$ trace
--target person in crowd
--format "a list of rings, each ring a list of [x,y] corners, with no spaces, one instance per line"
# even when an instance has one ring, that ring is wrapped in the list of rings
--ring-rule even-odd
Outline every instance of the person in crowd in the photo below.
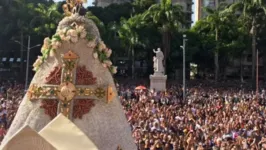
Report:
[[[226,83],[220,85],[220,87],[211,86],[211,83],[204,85],[202,84],[190,85],[187,91],[186,102],[182,98],[182,89],[178,86],[172,86],[168,88],[166,92],[156,92],[153,90],[147,90],[121,89],[120,93],[131,91],[136,96],[121,95],[120,98],[128,121],[132,128],[132,137],[134,138],[139,150],[210,150],[214,149],[221,150],[247,150],[251,149],[258,150],[266,148],[266,129],[265,120],[266,114],[264,89],[259,93],[259,97],[256,97],[256,93],[246,88],[235,86],[226,85]]]
[[[8,129],[11,124],[16,113],[20,103],[24,94],[24,91],[22,90],[23,85],[14,83],[13,84],[9,81],[5,82],[0,82],[1,87],[0,90],[0,141],[3,139]]]
[[[180,85],[169,84],[166,92],[157,92],[154,90],[135,90],[136,82],[128,82],[119,82],[118,91],[125,114],[132,129],[132,135],[139,150],[257,150],[266,149],[266,103],[265,92],[262,88],[258,94],[250,89],[249,85],[240,85],[238,82],[234,83],[231,80],[230,83],[226,82],[216,85],[210,82],[189,82],[186,91],[187,95],[185,100],[183,100],[183,90]],[[25,93],[22,89],[22,85],[18,84],[11,84],[11,82],[0,82],[0,141],[4,137],[13,119]]]

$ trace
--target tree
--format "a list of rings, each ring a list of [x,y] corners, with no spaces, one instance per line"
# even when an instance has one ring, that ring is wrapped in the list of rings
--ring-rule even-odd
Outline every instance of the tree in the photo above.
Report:
[[[263,56],[263,69],[264,79],[266,79],[266,51],[263,49],[266,49],[266,36],[265,38],[266,32],[266,16],[264,15],[261,16],[262,19],[261,20],[260,19],[258,23],[260,27],[258,31],[257,42],[257,49],[260,50],[260,54],[264,55]],[[261,72],[261,70],[258,71]]]
[[[20,59],[21,57],[20,66],[20,73],[23,74],[24,69],[24,56],[25,46],[23,46],[27,36],[30,35],[34,34],[32,28],[29,24],[33,19],[36,14],[35,8],[36,8],[38,3],[42,3],[47,4],[51,3],[51,1],[43,0],[5,0],[0,2],[0,5],[3,6],[2,13],[1,11],[0,15],[3,19],[0,23],[0,32],[1,30],[0,39],[0,46],[5,50],[17,48],[18,44],[14,44],[15,39],[16,40],[21,42],[19,42],[20,48]],[[11,41],[13,41],[12,44],[7,44]]]
[[[104,8],[98,7],[89,7],[87,8],[88,10],[89,11],[96,16],[106,25],[111,22],[119,22],[122,17],[127,19],[131,17],[132,11],[133,11],[131,3],[116,4],[114,3]]]
[[[154,4],[156,4],[156,1],[154,0],[135,0],[132,4],[134,8],[133,8],[135,12],[135,13],[139,13],[139,14],[144,12],[146,10],[151,6]]]
[[[24,38],[25,34],[30,32],[31,29],[30,28],[28,24],[32,19],[32,11],[34,7],[34,4],[32,3],[27,3],[27,1],[25,0],[15,0],[13,4],[13,6],[10,11],[12,15],[13,16],[12,21],[14,21],[14,31],[20,33],[20,59],[21,57],[20,66],[20,74],[23,74],[24,55],[24,51],[23,53],[24,47],[23,49],[24,42]],[[12,37],[15,38],[17,37]]]
[[[188,36],[188,37],[187,51],[195,51],[194,54],[193,56],[192,54],[192,62],[198,64],[200,70],[202,68],[203,71],[210,70],[210,69],[213,70],[213,65],[210,65],[210,61],[211,63],[214,59],[213,54],[213,48],[214,50],[216,46],[215,35],[215,31],[213,31],[209,25],[209,23],[206,18],[205,18],[196,22],[196,24],[187,32]]]
[[[55,31],[57,26],[57,23],[62,19],[63,15],[58,11],[60,7],[58,4],[59,3],[47,4],[39,3],[35,9],[34,10],[36,14],[34,18],[32,20],[30,26],[33,27],[34,32],[38,33],[37,34],[50,37]]]
[[[105,26],[103,22],[96,16],[89,11],[88,11],[85,16],[89,19],[90,19],[95,23],[99,30],[101,34],[104,34],[105,32]]]
[[[206,9],[209,14],[206,18],[202,19],[195,24],[189,32],[188,37],[189,35],[188,47],[187,46],[188,51],[193,51],[192,53],[196,54],[191,59],[202,68],[209,68],[210,66],[208,63],[209,61],[214,60],[214,70],[217,63],[221,74],[223,69],[225,71],[225,69],[232,58],[242,59],[243,53],[246,50],[249,43],[247,41],[247,34],[245,34],[246,26],[241,18],[238,18],[236,14],[231,12],[229,9],[223,10],[225,9],[219,8],[220,6],[226,7],[226,4],[221,4],[217,9],[212,10]],[[212,53],[219,57],[211,57],[215,59],[211,59],[210,58],[210,54]],[[242,77],[242,67],[240,64],[240,72]],[[218,78],[218,74],[215,69],[216,77]],[[226,71],[224,73],[224,78],[226,75]]]
[[[160,3],[155,4],[151,6],[148,10],[144,12],[143,19],[145,20],[146,24],[150,24],[152,23],[156,25],[161,34],[162,38],[162,46],[164,54],[165,59],[164,60],[164,64],[165,68],[167,68],[166,63],[171,47],[170,48],[171,42],[171,36],[172,32],[178,30],[181,24],[184,23],[184,15],[182,7],[180,4],[172,5],[172,0],[161,0]]]
[[[244,17],[239,17],[238,19],[236,15],[234,21],[236,22],[232,22],[232,26],[231,27],[232,31],[234,31],[232,37],[232,42],[226,46],[229,49],[228,54],[229,57],[238,58],[240,61],[239,69],[240,71],[240,79],[242,83],[244,80],[243,75],[244,77],[243,66],[242,61],[243,63],[243,57],[245,53],[246,51],[247,53],[248,48],[251,44],[249,41],[249,36],[247,32],[246,33],[248,26],[244,23],[246,22]]]
[[[6,44],[9,39],[11,35],[11,31],[12,31],[14,27],[14,23],[12,19],[11,20],[12,16],[12,15],[10,11],[11,7],[11,5],[9,1],[5,0],[6,1],[0,1],[0,17],[2,18],[0,24],[0,47],[3,46],[3,47],[7,46]]]
[[[266,6],[264,1],[260,0],[244,0],[237,2],[230,7],[230,9],[236,11],[236,12],[240,11],[243,12],[242,15],[248,22],[250,27],[250,33],[252,40],[252,81],[254,81],[253,83],[255,83],[255,76],[256,60],[256,51],[257,51],[256,47],[258,30],[260,27],[258,23],[258,22],[261,18],[261,16],[262,12],[265,16],[266,12]],[[256,84],[252,84],[254,85]]]
[[[131,55],[132,65],[132,78],[134,78],[135,72],[135,52],[134,47],[140,44],[139,37],[137,33],[137,29],[140,28],[140,27],[142,23],[142,15],[140,14],[138,15],[136,15],[127,20],[122,18],[120,28],[118,32],[120,38],[124,46],[128,48],[128,53],[130,57]]]
[[[205,24],[209,26],[211,30],[215,32],[215,36],[216,46],[214,51],[214,55],[215,73],[215,79],[216,83],[218,81],[219,71],[219,49],[221,45],[220,46],[219,36],[222,29],[226,21],[228,21],[229,14],[230,16],[232,12],[226,9],[227,5],[226,3],[222,3],[215,9],[205,8],[205,9],[208,14],[206,21],[209,23]]]

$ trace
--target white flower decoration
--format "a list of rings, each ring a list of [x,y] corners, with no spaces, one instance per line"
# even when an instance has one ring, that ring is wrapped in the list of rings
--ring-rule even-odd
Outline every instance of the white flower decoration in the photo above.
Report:
[[[107,49],[105,52],[107,57],[109,58],[111,56],[112,52],[112,50],[111,49]]]
[[[67,37],[70,37],[68,36],[61,36],[63,37],[59,37],[64,41],[68,41]]]
[[[87,36],[87,32],[85,31],[84,31],[80,33],[80,38],[85,38]]]
[[[99,51],[104,51],[102,50],[106,49],[106,46],[103,41],[100,41],[99,44]]]
[[[93,56],[96,60],[98,57],[98,53],[96,51],[94,54],[93,52]]]
[[[50,41],[50,40],[47,36],[44,40],[44,45],[49,45]]]
[[[105,60],[104,63],[105,64],[109,67],[113,64],[112,63],[110,60]]]
[[[86,31],[85,30],[84,26],[77,26],[76,31],[79,33]]]
[[[88,42],[87,46],[90,48],[94,48],[93,49],[96,47],[96,40],[95,39],[93,40]]]
[[[71,38],[71,36],[67,36],[64,38],[66,39],[64,40],[69,42]]]
[[[41,53],[44,54],[48,49],[47,48],[43,46],[41,49]]]
[[[54,57],[55,55],[55,50],[53,49],[51,49],[49,55],[50,57]]]
[[[71,37],[71,41],[74,43],[77,43],[78,41],[78,37]]]
[[[52,39],[52,44],[51,42],[52,49],[57,50],[61,45],[61,43],[55,39]]]
[[[105,68],[107,68],[107,64],[103,63],[102,62],[102,66]]]
[[[56,33],[61,37],[62,36],[65,36],[66,30],[62,29],[64,30],[60,30]]]
[[[112,66],[111,68],[111,72],[114,74],[118,73],[117,72],[117,67],[116,66]]]
[[[37,59],[34,63],[33,66],[34,68],[38,68],[43,62],[41,55],[40,57],[39,55]]]
[[[69,29],[65,28],[61,31],[65,34],[66,34],[68,30]]]
[[[77,37],[78,35],[77,31],[73,29],[70,29],[67,31],[67,35],[73,37]]]

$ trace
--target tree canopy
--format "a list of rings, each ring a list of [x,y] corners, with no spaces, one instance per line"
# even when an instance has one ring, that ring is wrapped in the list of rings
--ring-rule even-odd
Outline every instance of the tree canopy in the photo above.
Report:
[[[261,0],[242,0],[231,5],[222,3],[216,9],[204,8],[208,15],[197,22],[190,28],[183,28],[187,26],[186,16],[187,12],[183,10],[182,6],[177,3],[173,4],[171,0],[163,0],[158,3],[153,0],[137,0],[131,3],[112,4],[104,8],[91,6],[88,7],[86,17],[94,21],[100,30],[101,36],[105,42],[114,52],[114,57],[129,57],[132,63],[139,60],[147,60],[151,66],[153,53],[152,49],[159,47],[163,50],[165,57],[165,65],[169,74],[182,66],[182,50],[179,48],[182,43],[182,35],[187,34],[188,41],[186,51],[187,63],[192,62],[198,64],[200,70],[210,70],[217,75],[217,79],[221,77],[225,72],[225,68],[230,65],[230,60],[235,59],[241,59],[245,53],[250,53],[254,54],[254,48],[258,47],[260,51],[266,47],[265,40],[265,28],[266,10],[265,3]],[[62,6],[63,2],[56,3],[50,0],[5,0],[0,2],[0,16],[2,19],[0,23],[0,53],[11,53],[15,55],[21,51],[21,46],[11,41],[17,40],[24,44],[27,40],[27,36],[33,36],[32,44],[41,44],[44,37],[53,35],[59,22],[63,16]],[[38,53],[34,53],[32,57],[36,57]],[[131,65],[133,69],[135,65]],[[253,59],[253,66],[255,65]]]

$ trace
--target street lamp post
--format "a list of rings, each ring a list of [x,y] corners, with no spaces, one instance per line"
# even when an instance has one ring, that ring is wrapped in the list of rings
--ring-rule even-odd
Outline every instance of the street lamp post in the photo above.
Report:
[[[185,56],[186,53],[185,52],[187,38],[186,40],[186,34],[183,34],[183,46],[179,46],[183,49],[183,102],[185,102],[186,98],[186,68],[185,61],[186,63]]]
[[[28,38],[28,46],[26,47],[19,42],[20,41],[14,41],[19,44],[25,48],[27,48],[27,57],[26,72],[25,83],[25,87],[24,87],[26,91],[28,86],[29,71],[29,64],[30,50],[37,47],[41,46],[41,44],[38,44],[32,47],[30,47],[30,43],[31,39],[29,35]],[[24,61],[22,59],[21,57],[21,61]]]
[[[29,74],[28,76],[29,72],[29,64],[30,50],[37,47],[41,46],[41,44],[38,44],[32,47],[30,47],[30,36],[28,36],[28,41],[27,54],[27,58],[26,73],[25,87],[25,91],[26,90],[28,86],[28,82]]]

